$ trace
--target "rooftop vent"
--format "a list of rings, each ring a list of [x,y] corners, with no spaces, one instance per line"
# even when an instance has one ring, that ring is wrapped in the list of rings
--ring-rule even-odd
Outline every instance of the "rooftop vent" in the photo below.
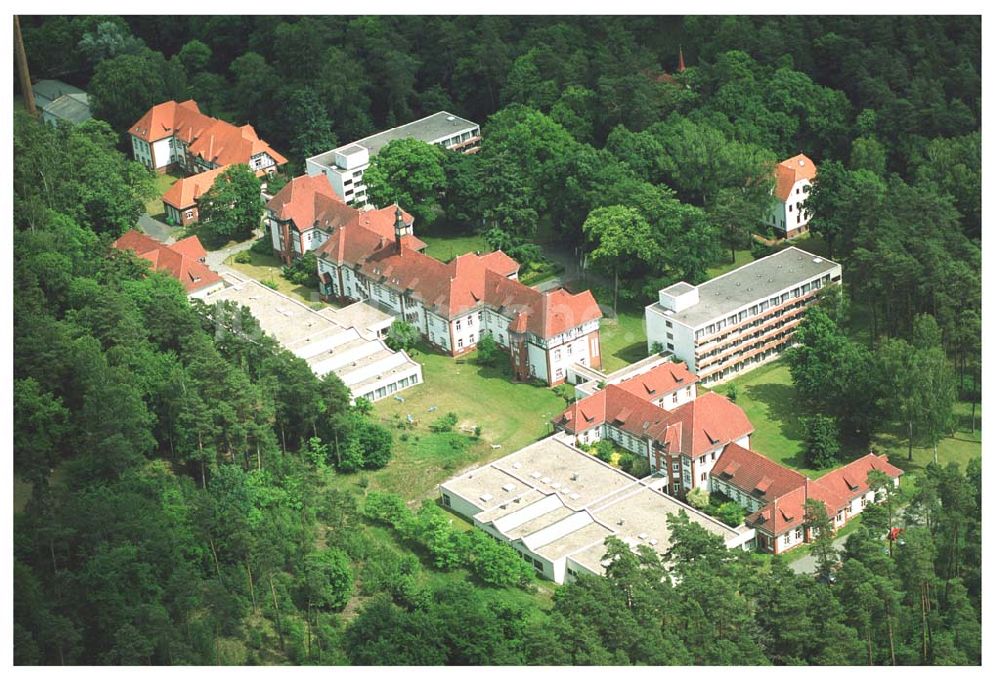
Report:
[[[514,484],[506,484],[502,487],[504,491],[508,492],[508,493],[513,491],[516,487]]]
[[[658,539],[652,538],[648,540],[649,545],[654,546],[657,544],[657,540]]]
[[[579,474],[575,472],[570,476],[571,481],[577,481],[579,477]]]
[[[514,498],[512,502],[516,504],[521,502],[522,498],[519,496],[515,498]]]
[[[534,472],[532,472],[530,476],[535,479],[539,479],[541,477],[541,473],[536,471]]]
[[[520,469],[521,465],[521,463],[520,462],[516,462],[512,464],[512,468],[515,469]]]
[[[638,534],[638,538],[642,540],[646,540],[648,536],[649,535],[643,532]]]
[[[448,116],[447,119],[449,121],[454,121],[456,117],[454,116]],[[804,164],[803,163],[800,159],[800,164]]]
[[[798,162],[799,166],[805,166],[805,162],[803,159],[799,159]]]
[[[493,499],[493,495],[491,494],[486,493],[481,495],[480,498],[483,502],[488,502]]]
[[[819,264],[822,263],[822,259],[819,257],[815,257],[812,259],[813,263]]]
[[[542,483],[548,485],[551,483],[551,479],[549,477],[545,477],[541,479],[541,481]]]
[[[563,488],[563,487],[561,482],[555,482],[557,483],[553,483],[552,486],[555,489],[559,489]]]
[[[624,521],[623,519],[619,519],[617,522],[618,527],[619,526],[623,526],[624,525]]]

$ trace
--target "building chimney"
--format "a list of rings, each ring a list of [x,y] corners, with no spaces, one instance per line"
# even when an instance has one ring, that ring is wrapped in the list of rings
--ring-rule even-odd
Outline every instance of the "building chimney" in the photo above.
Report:
[[[394,230],[395,236],[397,253],[401,253],[401,242],[402,238],[406,233],[406,228],[401,209],[398,205],[396,205]]]

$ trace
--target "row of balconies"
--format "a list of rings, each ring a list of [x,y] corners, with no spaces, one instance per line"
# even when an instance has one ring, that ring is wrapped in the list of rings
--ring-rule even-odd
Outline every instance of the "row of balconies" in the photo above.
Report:
[[[777,318],[767,326],[762,327],[751,335],[742,335],[738,337],[738,341],[727,346],[713,346],[713,350],[707,353],[701,353],[701,349],[696,349],[696,356],[699,361],[704,360],[709,360],[718,355],[729,351],[728,356],[739,351],[731,350],[734,346],[738,349],[763,336],[771,336],[770,331],[783,326],[787,319],[800,317],[804,312],[802,308],[788,311]]]
[[[695,341],[699,345],[715,341],[720,341],[723,336],[742,331],[762,320],[795,306],[803,303],[817,296],[819,290],[813,290],[808,293],[787,300],[778,304],[778,309],[769,309],[755,316],[747,318],[724,328],[710,335],[705,335]]]

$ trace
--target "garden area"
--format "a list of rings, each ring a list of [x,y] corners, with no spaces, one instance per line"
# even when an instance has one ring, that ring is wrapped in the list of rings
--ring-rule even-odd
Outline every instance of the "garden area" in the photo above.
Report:
[[[181,176],[171,173],[164,173],[155,175],[154,196],[145,201],[145,211],[153,218],[162,222],[166,222],[165,209],[161,197]]]
[[[476,365],[473,353],[457,359],[435,352],[422,341],[408,353],[423,366],[424,383],[375,404],[373,412],[393,433],[394,457],[387,467],[377,472],[364,474],[375,488],[398,492],[409,502],[433,496],[436,486],[464,468],[493,460],[521,448],[551,432],[550,420],[567,405],[560,392],[533,384],[512,382],[504,368]],[[450,422],[449,414],[454,414],[454,423],[445,430],[442,418]],[[360,475],[352,475],[341,480],[358,479]]]
[[[265,235],[257,241],[251,249],[228,256],[224,263],[232,269],[244,274],[281,293],[292,297],[315,308],[320,308],[329,305],[319,300],[318,283],[316,275],[315,255],[310,254],[287,267],[274,254],[271,248],[269,236]]]

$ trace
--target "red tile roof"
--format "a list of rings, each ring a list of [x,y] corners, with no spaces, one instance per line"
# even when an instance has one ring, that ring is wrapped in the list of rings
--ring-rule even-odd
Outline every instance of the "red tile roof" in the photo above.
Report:
[[[192,99],[181,103],[172,100],[152,106],[130,129],[129,133],[149,143],[170,137],[177,137],[188,145],[189,153],[220,166],[236,163],[250,163],[251,157],[265,152],[279,165],[285,164],[288,160],[273,149],[264,141],[260,139],[251,125],[237,126],[201,113],[196,102]]]
[[[324,175],[311,176],[304,175],[292,179],[267,203],[267,207],[279,221],[291,221],[300,232],[316,226],[328,233],[357,219],[360,213],[357,209],[349,206],[338,197]]]
[[[465,254],[456,257],[446,264],[416,251],[426,245],[413,236],[404,237],[402,253],[396,249],[393,229],[395,208],[387,207],[377,211],[364,212],[359,219],[335,231],[317,252],[317,256],[336,262],[358,267],[370,279],[410,296],[440,315],[451,319],[484,303],[511,319],[510,330],[528,332],[547,339],[601,316],[600,310],[589,291],[573,295],[564,290],[542,293],[507,277],[517,271],[517,262],[499,251],[483,255]]]
[[[662,444],[667,452],[684,454],[690,457],[696,457],[736,440],[751,433],[753,429],[741,408],[717,394],[707,393],[674,410],[666,410],[638,395],[624,389],[619,385],[611,385],[576,402],[552,421],[570,433],[580,433],[604,423],[612,425],[638,437],[652,439]]]
[[[200,261],[198,254],[204,254],[204,250],[196,236],[189,237],[175,245],[165,245],[136,230],[132,230],[126,233],[112,244],[120,250],[131,250],[138,256],[149,261],[155,270],[168,273],[179,280],[189,294],[198,291],[221,281],[221,277]]]
[[[812,180],[816,174],[816,167],[812,160],[802,154],[793,157],[778,163],[775,170],[776,181],[775,196],[783,201],[787,200],[795,183],[801,180]]]
[[[698,382],[698,377],[693,373],[689,371],[686,364],[682,362],[671,362],[662,364],[642,374],[619,383],[618,386],[651,402],[655,401],[663,396]]]
[[[779,464],[762,455],[733,443],[726,447],[712,469],[712,476],[737,488],[750,496],[769,502],[804,485],[807,478],[803,475]]]
[[[743,410],[726,398],[713,392],[708,392],[699,396],[692,401],[670,411],[671,421],[681,425],[681,443],[672,447],[671,452],[679,451],[692,457],[697,457],[752,433],[753,427]]]
[[[870,453],[844,466],[832,471],[817,479],[816,483],[822,486],[829,495],[824,499],[835,509],[840,509],[844,507],[852,500],[870,491],[867,481],[868,473],[874,470],[880,471],[893,478],[901,476],[903,471],[889,463],[887,455],[878,456]]]
[[[177,180],[163,195],[162,201],[180,211],[196,206],[199,197],[211,188],[217,176],[225,170],[228,166],[223,166]]]

